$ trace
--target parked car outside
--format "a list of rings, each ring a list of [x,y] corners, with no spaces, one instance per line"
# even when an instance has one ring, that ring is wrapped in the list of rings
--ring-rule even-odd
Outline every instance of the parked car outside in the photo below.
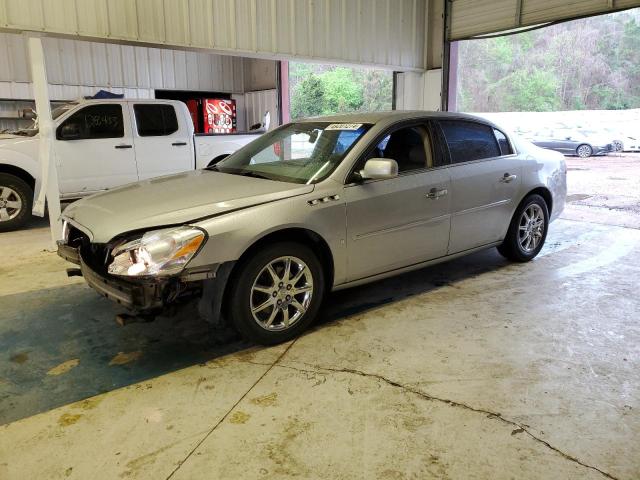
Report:
[[[549,223],[563,211],[566,193],[566,165],[563,156],[537,147],[476,116],[448,113],[399,111],[314,118],[287,124],[262,136],[211,168],[138,182],[72,203],[63,214],[65,239],[59,243],[59,255],[81,267],[69,274],[82,274],[91,288],[138,314],[157,315],[173,305],[197,300],[201,315],[216,326],[227,320],[246,338],[262,344],[280,343],[298,335],[314,321],[326,292],[373,281],[495,246],[507,258],[521,263],[534,259],[544,245]]]
[[[599,155],[605,155],[610,152],[614,151],[613,143],[607,137],[593,130],[577,129],[545,129],[537,132],[528,138],[531,142],[540,147],[557,151],[566,155],[576,155],[583,158]]]
[[[195,134],[190,112],[183,102],[168,100],[114,100],[102,99],[71,102],[54,110],[52,114],[55,123],[54,154],[53,160],[57,165],[61,200],[71,200],[148,178],[201,168],[220,160],[256,138],[262,131],[243,134]],[[37,129],[26,129],[10,134],[0,135],[0,231],[18,230],[31,216],[32,203],[40,184],[41,166],[39,160],[39,133]]]
[[[639,142],[640,135],[626,131],[625,130],[611,127],[604,127],[603,130],[606,134],[614,139],[612,142],[615,151],[633,152],[640,151],[640,140]]]
[[[623,152],[640,152],[640,134],[634,136],[628,135],[625,139],[623,145]]]

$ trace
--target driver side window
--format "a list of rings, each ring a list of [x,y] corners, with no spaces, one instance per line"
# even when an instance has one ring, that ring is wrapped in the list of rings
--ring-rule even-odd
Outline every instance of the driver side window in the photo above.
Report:
[[[423,125],[414,125],[414,126],[402,128],[394,131],[382,138],[378,143],[358,164],[355,171],[362,170],[367,160],[374,158],[381,158],[392,159],[397,161],[399,174],[435,167],[431,138],[428,129]]]
[[[119,138],[124,137],[124,130],[122,108],[120,104],[104,104],[100,105],[90,105],[83,108],[73,114],[62,123],[58,128],[56,132],[56,139],[61,140],[104,139],[109,138]]]

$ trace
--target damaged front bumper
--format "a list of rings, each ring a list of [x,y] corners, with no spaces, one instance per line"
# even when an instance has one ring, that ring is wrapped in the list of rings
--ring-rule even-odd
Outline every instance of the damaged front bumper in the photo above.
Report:
[[[79,266],[81,274],[89,286],[103,296],[130,310],[138,312],[151,311],[163,307],[165,299],[163,292],[164,288],[168,282],[164,280],[153,280],[138,282],[131,282],[118,278],[101,274],[93,269],[83,260],[80,249],[58,242],[58,255],[64,259]]]
[[[217,324],[221,322],[223,296],[227,282],[235,262],[213,265],[196,270],[189,270],[176,277],[142,278],[131,281],[97,271],[83,258],[82,247],[75,247],[60,241],[58,245],[58,255],[81,268],[68,270],[68,275],[82,275],[90,287],[103,296],[136,314],[157,314],[170,305],[179,301],[199,296],[198,312],[209,323]]]
[[[163,307],[164,303],[161,293],[162,291],[162,286],[159,282],[137,283],[133,283],[111,277],[106,277],[92,270],[80,257],[80,267],[82,274],[88,285],[100,294],[126,308],[133,311],[149,311]]]

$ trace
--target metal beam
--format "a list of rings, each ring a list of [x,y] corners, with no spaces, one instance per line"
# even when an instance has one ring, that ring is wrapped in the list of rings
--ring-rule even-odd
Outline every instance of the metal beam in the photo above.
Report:
[[[515,22],[516,20],[516,27],[520,27],[522,22],[522,8],[523,0],[517,0],[516,7]]]
[[[442,70],[441,108],[441,111],[449,111],[449,93],[450,71],[450,65],[451,43],[450,39],[451,21],[451,6],[452,0],[444,0],[443,27],[443,47]]]
[[[56,241],[62,238],[62,230],[59,218],[61,212],[57,170],[53,152],[53,136],[54,124],[52,119],[44,54],[41,37],[37,34],[27,34],[27,40],[37,117],[39,132],[39,160],[41,168],[40,181],[35,184],[33,215],[44,216],[45,208],[45,199],[48,210],[52,242],[52,247],[56,249]]]

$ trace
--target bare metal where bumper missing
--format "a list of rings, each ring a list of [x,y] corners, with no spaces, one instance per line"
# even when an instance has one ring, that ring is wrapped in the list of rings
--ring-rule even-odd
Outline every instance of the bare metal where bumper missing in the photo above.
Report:
[[[57,251],[58,255],[67,261],[76,265],[80,265],[80,257],[78,249],[74,248],[59,241],[57,243]]]

